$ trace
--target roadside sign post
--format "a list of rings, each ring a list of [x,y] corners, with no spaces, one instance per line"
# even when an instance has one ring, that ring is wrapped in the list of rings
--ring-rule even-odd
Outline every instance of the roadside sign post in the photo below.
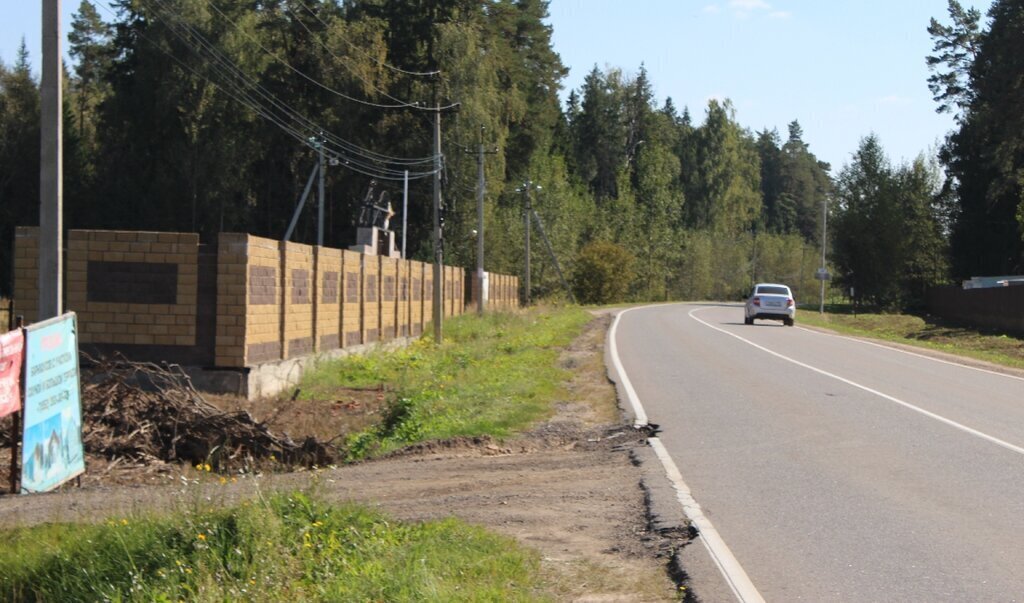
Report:
[[[25,327],[25,349],[23,375],[24,400],[22,422],[21,477],[20,492],[25,493],[49,491],[85,472],[82,437],[82,419],[78,357],[77,322],[73,312]]]

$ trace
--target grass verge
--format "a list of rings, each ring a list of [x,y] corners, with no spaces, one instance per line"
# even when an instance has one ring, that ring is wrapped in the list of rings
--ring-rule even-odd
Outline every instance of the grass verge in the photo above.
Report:
[[[537,585],[539,562],[536,554],[525,551],[512,540],[454,520],[416,524],[392,523],[380,515],[357,506],[330,506],[303,492],[275,495],[226,509],[189,513],[167,518],[109,520],[102,525],[54,524],[4,531],[1,536],[6,544],[0,551],[0,601],[15,601],[532,601],[545,598]]]
[[[392,390],[379,423],[348,436],[345,443],[347,457],[353,460],[384,453],[415,442],[464,436],[488,435],[501,438],[521,430],[553,414],[553,401],[563,394],[568,372],[558,366],[558,357],[593,317],[580,308],[535,307],[516,313],[494,313],[481,317],[468,314],[445,322],[445,338],[439,347],[425,337],[400,350],[356,355],[323,363],[305,376],[300,386],[301,396],[312,399],[330,399],[332,389],[370,387],[386,384]]]
[[[930,318],[904,314],[852,313],[846,307],[827,307],[824,316],[813,310],[802,310],[798,316],[798,322],[814,326],[825,327],[845,334],[876,338],[959,355],[1010,367],[1024,369],[1024,339],[1003,334],[989,333],[953,325]]]

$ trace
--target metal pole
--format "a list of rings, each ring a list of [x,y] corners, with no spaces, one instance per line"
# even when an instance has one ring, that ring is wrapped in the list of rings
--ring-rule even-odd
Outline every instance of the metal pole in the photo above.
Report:
[[[324,144],[324,139],[322,135],[318,140],[319,152],[319,186],[318,229],[317,246],[324,246],[324,222],[325,200],[325,167]]]
[[[827,230],[827,197],[823,198],[822,207],[822,254],[821,265],[823,270],[826,268],[826,252]],[[823,315],[824,311],[825,283],[825,279],[821,279],[820,296],[820,302],[819,313]]]
[[[314,165],[313,169],[310,174],[303,192],[284,237],[284,241],[289,241],[292,235],[307,198],[312,186],[315,177],[320,168],[320,163]]]
[[[576,299],[561,270],[560,265],[547,236],[541,219],[539,215],[536,211],[531,210],[534,219],[536,220],[542,239],[555,267],[558,276],[563,287],[571,300],[575,305]]]
[[[478,313],[481,317],[485,313],[486,295],[484,289],[484,254],[485,250],[484,241],[484,198],[485,194],[484,149],[482,130],[478,151],[478,172],[477,217],[478,224],[477,233],[477,268],[478,298]]]
[[[441,344],[442,338],[443,300],[442,296],[443,276],[442,264],[443,260],[443,235],[440,218],[441,204],[441,128],[440,123],[441,113],[439,103],[435,103],[436,108],[434,118],[434,148],[435,160],[434,164],[435,172],[433,178],[433,223],[434,237],[433,301],[432,314],[435,344]]]
[[[527,182],[524,186],[525,201],[524,220],[524,225],[525,229],[524,236],[525,249],[524,272],[524,305],[529,306],[531,299],[531,275],[530,252],[530,238],[531,224],[530,213],[532,209],[530,198],[530,186],[532,186],[532,182]]]
[[[42,58],[40,130],[41,141],[39,270],[38,275],[39,302],[37,319],[41,321],[62,314],[63,289],[62,224],[62,60],[60,46],[60,24],[61,0],[42,0]]]
[[[403,196],[402,223],[402,258],[407,259],[406,249],[407,231],[408,196],[409,186],[409,171],[405,169],[404,173]]]

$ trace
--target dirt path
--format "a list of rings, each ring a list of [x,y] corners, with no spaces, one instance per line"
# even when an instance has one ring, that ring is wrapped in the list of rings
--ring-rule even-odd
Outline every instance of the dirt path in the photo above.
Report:
[[[111,485],[92,478],[83,487],[45,495],[0,497],[0,526],[28,525],[52,521],[95,521],[104,518],[233,503],[275,489],[311,489],[330,501],[355,501],[376,507],[397,519],[416,521],[454,516],[510,536],[540,552],[545,580],[561,601],[660,601],[676,599],[676,588],[666,571],[671,551],[681,543],[649,529],[641,471],[634,463],[634,452],[644,445],[644,436],[618,421],[613,389],[604,375],[603,344],[609,318],[603,317],[593,321],[560,361],[575,374],[569,388],[573,399],[559,404],[557,415],[527,435],[510,441],[460,440],[422,445],[382,460],[309,472],[245,476],[222,484],[219,476],[196,477],[192,469],[155,478],[164,484]]]

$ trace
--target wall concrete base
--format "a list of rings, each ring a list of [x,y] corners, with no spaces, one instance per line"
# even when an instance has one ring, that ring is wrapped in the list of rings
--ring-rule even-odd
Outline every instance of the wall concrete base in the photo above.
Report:
[[[255,366],[237,370],[219,369],[206,369],[198,367],[184,367],[196,389],[204,392],[237,395],[251,400],[273,396],[285,391],[296,388],[304,374],[322,362],[344,357],[354,354],[363,354],[377,350],[394,350],[404,347],[414,340],[413,338],[398,338],[384,343],[364,344],[301,357],[293,359],[263,363]]]

